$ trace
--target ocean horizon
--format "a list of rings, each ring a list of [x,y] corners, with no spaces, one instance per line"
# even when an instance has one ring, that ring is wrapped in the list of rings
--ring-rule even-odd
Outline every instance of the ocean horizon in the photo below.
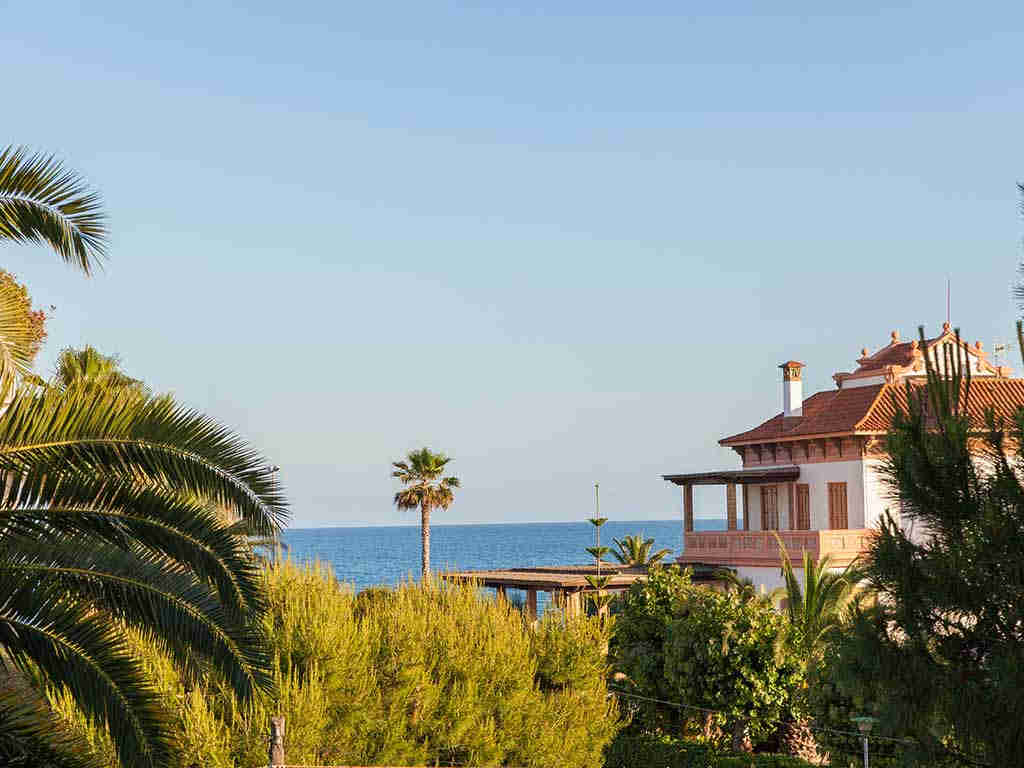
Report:
[[[443,571],[578,564],[593,560],[584,548],[594,545],[594,528],[586,521],[572,522],[518,523],[444,523],[431,526],[431,561],[434,570]],[[379,526],[339,526],[327,528],[290,528],[283,533],[287,556],[299,563],[318,561],[331,567],[339,580],[359,590],[374,586],[393,586],[420,573],[420,525],[383,525]],[[682,520],[671,520],[609,520],[601,529],[601,543],[613,547],[613,539],[634,534],[655,539],[654,550],[669,549],[668,560],[682,552]],[[694,520],[696,530],[726,530],[726,519],[698,519]]]

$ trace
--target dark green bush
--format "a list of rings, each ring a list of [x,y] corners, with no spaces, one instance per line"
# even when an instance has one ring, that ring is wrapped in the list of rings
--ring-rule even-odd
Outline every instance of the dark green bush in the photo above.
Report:
[[[791,756],[772,754],[729,754],[716,752],[706,745],[689,742],[671,736],[646,733],[638,734],[628,734],[622,733],[613,740],[605,750],[604,768],[811,768],[811,764]]]

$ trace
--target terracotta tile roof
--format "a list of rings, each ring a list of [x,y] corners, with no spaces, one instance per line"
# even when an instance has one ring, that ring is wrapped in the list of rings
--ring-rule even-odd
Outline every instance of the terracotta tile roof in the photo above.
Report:
[[[985,414],[988,409],[992,409],[998,417],[1011,418],[1015,412],[1024,406],[1024,379],[976,378],[971,381],[968,411],[972,426],[980,429],[985,427]],[[891,424],[897,402],[900,408],[906,409],[906,392],[905,385],[901,383],[888,386],[885,394],[865,416],[857,426],[858,431],[886,431]],[[924,379],[914,379],[910,382],[912,387],[919,388],[925,385]]]
[[[905,385],[909,381],[912,387],[923,387],[926,381],[923,377],[902,380],[894,384],[882,384],[820,392],[803,401],[802,417],[784,417],[781,413],[753,429],[719,440],[722,445],[756,442],[768,442],[824,435],[884,432],[888,430],[897,406],[906,408],[906,394]],[[972,422],[980,428],[984,424],[985,409],[993,408],[998,415],[1008,417],[1024,405],[1024,379],[986,378],[972,379],[969,405]]]
[[[907,366],[913,363],[918,343],[915,341],[892,344],[881,349],[873,355],[859,360],[860,365],[855,372],[860,373],[871,370],[878,370],[890,365]],[[937,339],[930,339],[926,341],[926,346],[930,347]]]

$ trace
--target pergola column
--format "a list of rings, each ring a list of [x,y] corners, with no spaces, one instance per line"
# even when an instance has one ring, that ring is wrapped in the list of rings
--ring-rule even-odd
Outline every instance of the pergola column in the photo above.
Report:
[[[728,530],[733,531],[737,529],[737,512],[736,483],[727,483],[726,488],[727,524]]]
[[[577,592],[572,592],[566,591],[564,601],[566,618],[574,618],[580,615],[581,609],[581,593]]]
[[[694,529],[693,502],[693,490],[692,485],[683,485],[684,530],[691,533]]]
[[[532,620],[537,620],[537,589],[527,589],[526,591],[525,612],[527,617]]]

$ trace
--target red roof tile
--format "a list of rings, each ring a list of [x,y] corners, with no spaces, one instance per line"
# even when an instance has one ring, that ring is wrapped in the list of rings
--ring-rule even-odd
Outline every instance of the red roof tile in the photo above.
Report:
[[[902,408],[906,407],[906,381],[910,382],[912,387],[922,387],[927,381],[923,378],[903,379],[897,383],[840,389],[818,393],[803,401],[802,416],[785,417],[780,413],[754,429],[724,438],[718,442],[724,445],[754,442],[766,442],[824,435],[884,432],[889,429],[897,404]],[[971,384],[969,408],[972,422],[980,428],[984,423],[984,412],[992,407],[999,416],[1008,417],[1024,406],[1024,379],[988,378],[974,378]]]

